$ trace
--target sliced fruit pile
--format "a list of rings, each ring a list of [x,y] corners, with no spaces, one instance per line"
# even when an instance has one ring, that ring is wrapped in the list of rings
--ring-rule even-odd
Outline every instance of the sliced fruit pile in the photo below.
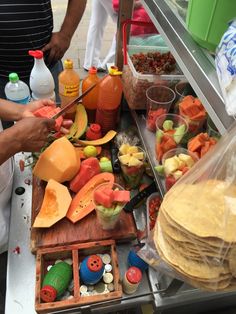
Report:
[[[157,117],[158,117],[163,114],[166,114],[167,112],[167,110],[163,108],[160,108],[156,110],[149,110],[147,114],[146,126],[148,130],[153,131],[151,132],[155,132],[156,130],[156,121]]]
[[[140,151],[139,147],[135,146],[132,146],[128,144],[122,144],[119,149],[119,160],[123,166],[124,165],[125,165],[129,167],[138,167],[142,166],[145,158],[144,154],[145,153]]]
[[[183,155],[182,153],[166,159],[165,160],[163,165],[156,166],[155,169],[160,175],[165,175],[165,182],[166,190],[169,190],[176,182],[179,178],[180,178],[195,164],[196,160],[193,159],[190,155],[184,154]]]
[[[171,149],[176,148],[179,143],[180,143],[186,132],[186,126],[183,124],[175,128],[173,127],[174,123],[172,120],[165,120],[162,125],[162,129],[158,129],[156,132],[156,157],[159,162],[160,162],[164,154],[165,153]]]
[[[161,204],[161,197],[159,196],[153,196],[155,197],[151,197],[149,203],[148,201],[147,207],[149,218],[149,230],[152,230],[154,228],[155,224],[158,214],[159,209]]]
[[[126,203],[130,201],[130,192],[125,190],[120,190],[116,189],[114,190],[110,188],[102,188],[104,189],[99,189],[95,191],[94,192],[94,200],[97,205],[97,208],[101,211],[102,211],[104,216],[112,216],[118,214],[124,205]]]
[[[201,102],[198,98],[189,95],[185,97],[184,97],[182,101],[179,104],[179,109],[180,115],[187,119],[186,120],[189,124],[189,132],[197,132],[202,125],[202,122],[204,122],[206,118],[206,111]]]
[[[217,142],[217,141],[215,138],[211,137],[206,133],[201,133],[191,139],[188,143],[188,150],[195,154],[196,154],[197,157],[200,158],[206,154]]]

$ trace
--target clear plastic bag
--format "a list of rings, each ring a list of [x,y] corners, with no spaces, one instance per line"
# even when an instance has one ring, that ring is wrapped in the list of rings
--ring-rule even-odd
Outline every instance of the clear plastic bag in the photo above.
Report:
[[[148,237],[146,244],[138,253],[149,265],[171,276],[186,282],[195,287],[210,291],[227,291],[236,290],[236,121],[231,128],[207,154],[184,176],[168,191],[163,200],[153,232]]]

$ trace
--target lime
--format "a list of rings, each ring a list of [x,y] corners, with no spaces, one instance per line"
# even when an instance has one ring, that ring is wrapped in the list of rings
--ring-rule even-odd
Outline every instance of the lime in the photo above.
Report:
[[[100,160],[100,162],[105,162],[109,161],[109,158],[105,157],[101,157]]]
[[[97,148],[95,146],[89,145],[90,146],[86,146],[83,151],[85,156],[88,157],[96,157],[97,155]]]

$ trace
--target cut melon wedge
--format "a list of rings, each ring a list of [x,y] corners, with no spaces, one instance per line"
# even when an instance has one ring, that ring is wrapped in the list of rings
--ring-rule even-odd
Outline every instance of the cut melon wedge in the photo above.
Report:
[[[46,228],[50,227],[60,220],[65,217],[72,200],[71,196],[66,186],[59,183],[52,179],[50,179],[46,187],[42,205],[33,225],[34,228]]]

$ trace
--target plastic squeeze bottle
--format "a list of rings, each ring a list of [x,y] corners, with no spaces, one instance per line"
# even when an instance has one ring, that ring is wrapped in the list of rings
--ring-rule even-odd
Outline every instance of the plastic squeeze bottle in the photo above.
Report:
[[[52,266],[44,278],[40,292],[40,298],[45,302],[52,302],[66,290],[72,278],[72,269],[71,265],[67,264],[68,263],[62,261]]]
[[[110,130],[115,128],[118,121],[119,115],[119,109],[123,90],[122,86],[122,82],[120,76],[123,72],[118,71],[118,68],[112,65],[109,69],[109,75],[106,76],[99,85],[98,102],[96,113],[96,123],[101,125],[103,135]]]
[[[32,92],[32,96],[33,100],[41,99],[43,98],[47,98],[55,101],[55,91],[54,93],[55,85],[54,80],[52,75],[50,71],[47,67],[44,61],[43,54],[44,53],[40,50],[29,50],[29,55],[34,57],[34,65],[31,72],[30,77],[30,87]]]
[[[68,103],[72,101],[77,97],[79,96],[80,77],[79,76],[77,72],[73,69],[73,61],[67,58],[64,62],[64,70],[60,73],[58,78],[59,84],[59,92],[61,103],[61,108],[65,107]],[[76,105],[69,110],[68,110],[65,116],[67,118],[74,119],[76,109]]]
[[[5,94],[7,99],[14,102],[22,104],[27,104],[30,100],[30,91],[28,85],[19,79],[19,77],[17,73],[10,73],[9,76],[9,82],[6,84],[5,89]]]
[[[86,109],[88,116],[88,121],[92,124],[95,120],[96,111],[97,107],[98,99],[99,86],[96,86],[89,94],[82,99],[83,104]],[[89,70],[88,76],[83,79],[82,84],[82,93],[84,93],[88,88],[94,84],[99,82],[101,80],[100,79],[97,75],[97,68],[92,66]]]

